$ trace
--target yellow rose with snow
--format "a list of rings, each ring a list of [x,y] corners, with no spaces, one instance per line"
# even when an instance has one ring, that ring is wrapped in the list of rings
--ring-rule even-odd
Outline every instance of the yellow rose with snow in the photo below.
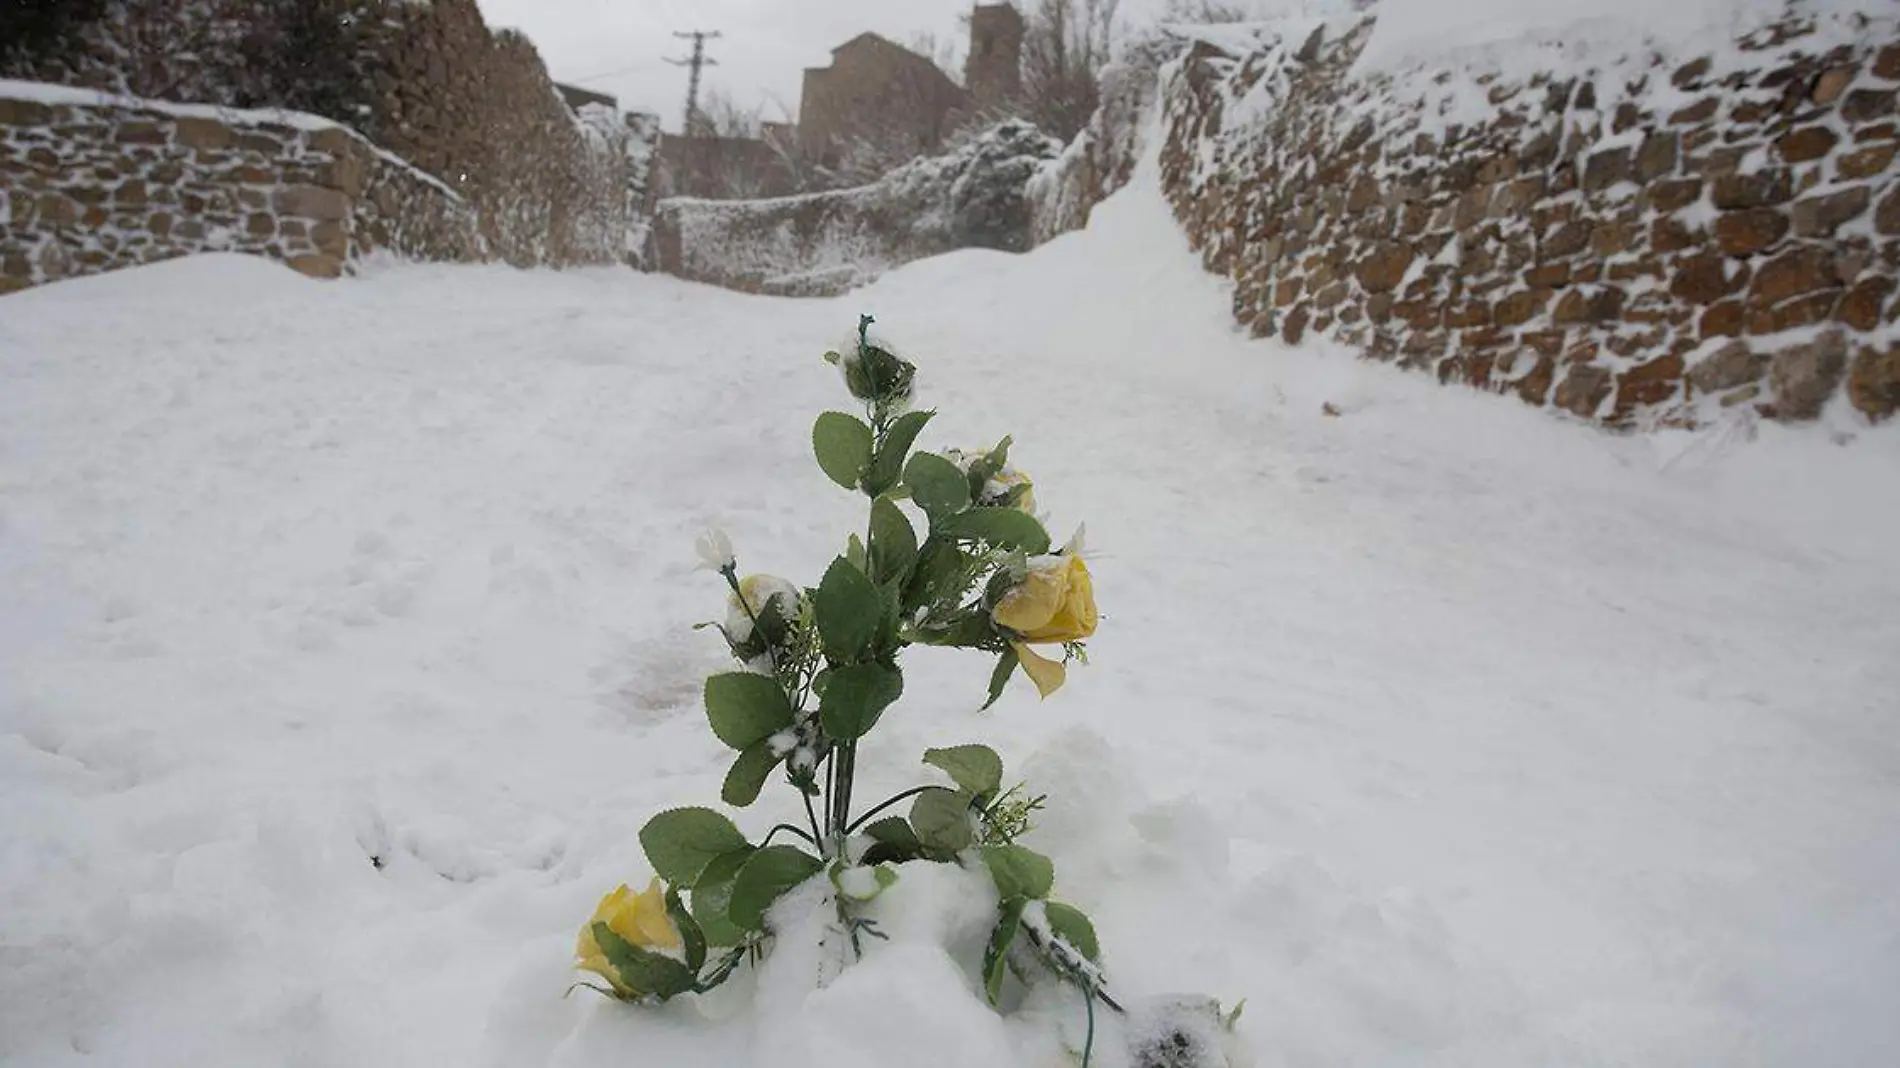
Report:
[[[1021,638],[1010,643],[1025,670],[1044,698],[1059,688],[1067,678],[1064,664],[1038,655],[1028,645],[1079,641],[1094,635],[1099,619],[1090,573],[1079,554],[1064,554],[1035,562],[1024,579],[1001,598],[992,611],[992,620]]]
[[[750,641],[753,635],[753,618],[763,619],[768,605],[776,602],[781,620],[794,620],[798,615],[801,592],[797,586],[785,579],[765,574],[754,574],[739,580],[737,593],[728,593],[726,631],[733,641],[743,643]],[[768,634],[775,638],[781,636],[768,629]]]
[[[1030,514],[1036,513],[1032,479],[1023,472],[1005,464],[989,476],[976,495],[976,504],[984,506],[998,506],[1003,504],[1012,492],[1022,487],[1013,507]],[[968,474],[990,454],[990,450],[975,449],[969,450],[953,448],[946,450],[945,455]]]
[[[1032,480],[1025,474],[1013,468],[1006,467],[994,475],[984,487],[984,503],[1003,500],[1020,485],[1022,490],[1015,503],[1016,508],[1031,515],[1035,513],[1035,500]]]
[[[601,900],[591,920],[581,929],[576,947],[577,967],[604,977],[618,994],[628,998],[650,992],[631,989],[613,966],[595,938],[594,924],[601,923],[630,945],[647,950],[676,951],[682,948],[682,938],[667,910],[662,882],[655,876],[645,893],[635,894],[623,884]]]

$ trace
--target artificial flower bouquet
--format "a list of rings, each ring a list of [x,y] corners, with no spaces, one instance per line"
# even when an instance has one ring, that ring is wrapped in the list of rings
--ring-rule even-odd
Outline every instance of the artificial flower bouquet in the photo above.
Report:
[[[1064,685],[1068,664],[1081,663],[1100,619],[1080,534],[1056,547],[1037,516],[1034,484],[1009,463],[1009,438],[986,450],[912,451],[934,413],[912,407],[916,367],[871,337],[866,316],[844,352],[826,353],[863,413],[823,412],[811,431],[816,461],[831,481],[867,499],[867,518],[813,588],[759,573],[742,577],[728,538],[712,531],[697,544],[703,566],[723,577],[729,595],[725,619],[715,623],[739,668],[706,679],[703,701],[713,734],[736,753],[720,792],[725,805],[749,807],[775,777],[797,794],[804,823],[780,823],[755,844],[726,816],[706,806],[672,809],[651,817],[638,835],[655,874],[642,892],[618,886],[580,932],[576,953],[586,986],[624,1002],[651,1003],[711,990],[773,949],[773,905],[792,890],[823,879],[840,944],[859,956],[880,931],[864,909],[916,863],[986,870],[999,902],[977,983],[995,1006],[1008,974],[1027,984],[1066,983],[1084,1000],[1090,1023],[1080,1060],[1092,1056],[1095,1008],[1127,1012],[1109,991],[1090,917],[1057,897],[1053,863],[1020,843],[1043,799],[1005,785],[1003,761],[987,746],[966,744],[927,749],[921,761],[942,771],[951,785],[924,784],[867,805],[856,794],[859,745],[904,693],[903,654],[915,644],[959,648],[992,656],[987,702],[994,704],[1019,668],[1045,699]]]

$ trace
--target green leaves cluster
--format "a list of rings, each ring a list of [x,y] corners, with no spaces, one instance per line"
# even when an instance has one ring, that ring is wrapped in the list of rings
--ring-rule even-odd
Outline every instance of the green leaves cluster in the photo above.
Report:
[[[690,887],[691,907],[688,919],[708,945],[727,947],[746,945],[752,935],[765,932],[765,914],[778,897],[822,870],[823,862],[803,850],[788,845],[753,846],[728,818],[710,809],[690,807],[670,810],[653,817],[640,832],[640,841],[656,873],[672,887]]]

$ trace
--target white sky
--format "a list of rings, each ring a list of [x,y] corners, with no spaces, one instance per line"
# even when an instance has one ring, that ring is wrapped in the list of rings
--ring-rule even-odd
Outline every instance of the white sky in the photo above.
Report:
[[[803,68],[828,65],[830,49],[867,30],[906,44],[917,32],[934,31],[940,39],[963,36],[957,16],[973,5],[969,0],[478,0],[491,26],[519,28],[535,41],[556,79],[616,95],[624,109],[658,111],[668,129],[677,129],[683,109],[688,76],[685,68],[665,64],[664,57],[685,58],[692,43],[671,37],[673,32],[700,29],[723,31],[724,37],[708,44],[708,51],[721,65],[707,69],[704,85],[722,88],[746,108],[764,103],[766,120],[781,118],[768,96],[776,94],[788,109],[797,110]],[[1123,17],[1150,18],[1165,6],[1165,0],[1122,0]]]

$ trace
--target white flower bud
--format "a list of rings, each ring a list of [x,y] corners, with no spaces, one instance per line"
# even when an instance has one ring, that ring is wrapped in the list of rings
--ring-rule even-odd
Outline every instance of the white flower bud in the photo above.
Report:
[[[695,548],[701,562],[698,568],[720,572],[735,568],[736,561],[731,543],[725,532],[716,528],[709,528],[696,539]]]

